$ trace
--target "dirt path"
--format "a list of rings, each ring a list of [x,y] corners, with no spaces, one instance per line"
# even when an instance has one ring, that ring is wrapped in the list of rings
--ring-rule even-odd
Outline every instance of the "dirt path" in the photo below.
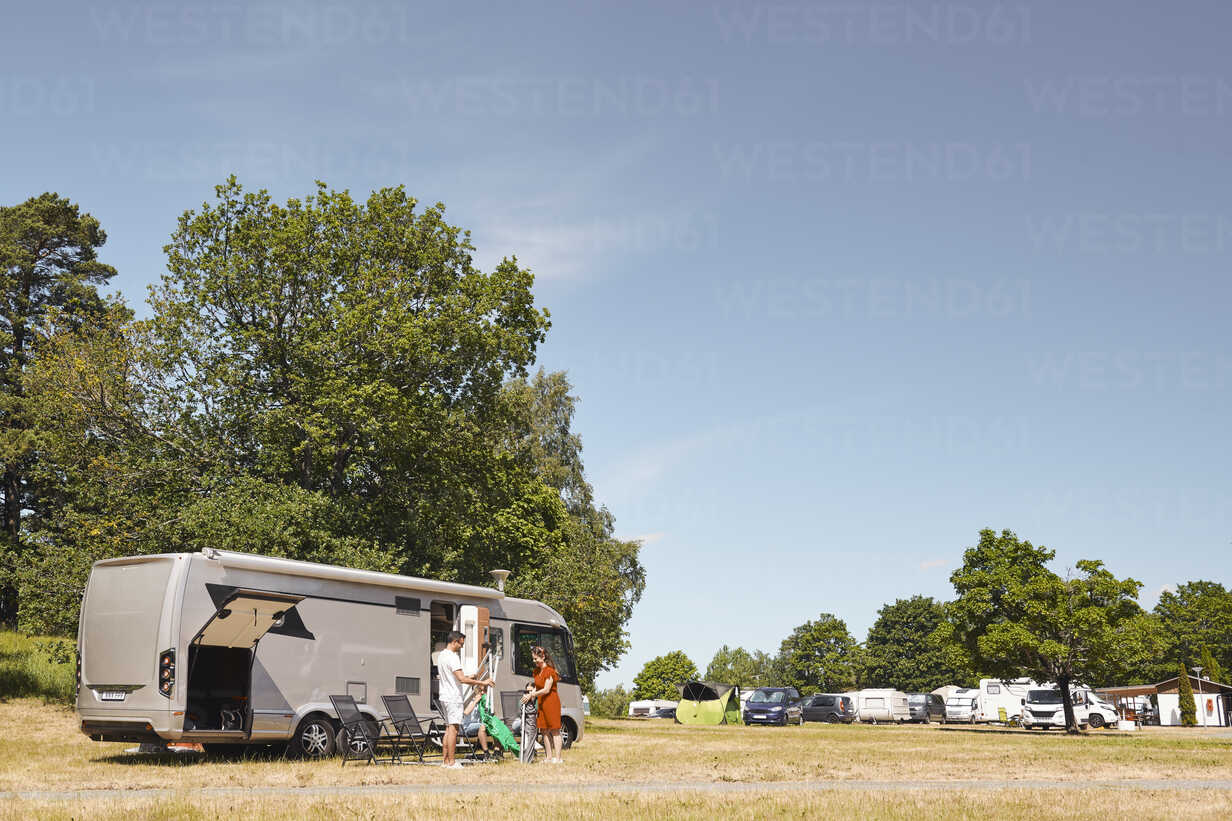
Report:
[[[861,780],[763,782],[681,782],[659,781],[569,784],[439,784],[289,787],[205,787],[179,791],[164,789],[99,789],[93,790],[0,792],[0,800],[19,799],[41,801],[123,798],[178,798],[187,796],[213,798],[272,796],[410,795],[421,794],[456,796],[517,793],[528,794],[607,794],[700,792],[714,794],[816,792],[898,792],[924,790],[940,792],[1026,790],[1122,790],[1189,791],[1232,790],[1232,779],[1196,780],[1133,779],[1065,782],[1035,780],[984,780],[975,781],[883,781]]]

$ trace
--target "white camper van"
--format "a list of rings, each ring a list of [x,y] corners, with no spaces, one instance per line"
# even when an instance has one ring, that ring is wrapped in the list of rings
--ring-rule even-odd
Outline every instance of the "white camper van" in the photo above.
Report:
[[[980,694],[977,721],[990,722],[1002,721],[1001,712],[1004,711],[1006,722],[1013,722],[1021,720],[1023,713],[1023,706],[1031,689],[1038,687],[1036,682],[1029,678],[1019,678],[1011,680],[991,679],[981,679],[979,683]]]
[[[980,693],[979,689],[959,688],[947,698],[943,723],[975,723],[978,719],[980,708]]]
[[[1031,689],[1027,698],[1022,725],[1028,729],[1065,728],[1064,710],[1060,690],[1056,684],[1046,684]],[[1071,703],[1077,723],[1081,726],[1087,726],[1098,729],[1105,726],[1116,727],[1119,721],[1119,715],[1115,707],[1085,686],[1071,689]]]
[[[910,720],[910,710],[906,693],[891,689],[866,689],[857,692],[857,716],[859,720],[873,723],[884,722],[891,723],[895,722],[900,723]]]
[[[432,717],[437,684],[434,660],[450,630],[465,632],[463,667],[476,671],[490,644],[497,691],[521,691],[533,674],[529,648],[540,644],[549,651],[561,676],[562,734],[570,743],[580,738],[584,724],[571,635],[561,615],[543,603],[504,596],[502,590],[209,549],[199,553],[144,556],[100,561],[93,566],[82,603],[78,637],[78,690],[76,706],[82,732],[98,741],[183,741],[214,747],[290,742],[291,751],[314,758],[334,753],[338,724],[328,696],[348,694],[373,718],[386,716],[380,695],[406,694],[418,715]],[[490,693],[493,712],[501,714],[501,698]]]

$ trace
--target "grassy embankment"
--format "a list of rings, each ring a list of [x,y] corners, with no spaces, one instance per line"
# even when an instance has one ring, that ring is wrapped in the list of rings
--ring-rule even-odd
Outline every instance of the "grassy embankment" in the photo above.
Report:
[[[65,638],[27,637],[11,631],[0,631],[0,699],[31,697],[40,699],[47,703],[71,705],[75,690],[75,640]]]

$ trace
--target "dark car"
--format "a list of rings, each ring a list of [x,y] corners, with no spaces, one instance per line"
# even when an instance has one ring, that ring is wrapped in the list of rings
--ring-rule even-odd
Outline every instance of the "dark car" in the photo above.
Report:
[[[799,693],[794,687],[762,687],[754,691],[745,704],[742,718],[746,724],[773,724],[783,726],[789,723],[803,724],[803,714],[801,710]]]
[[[667,707],[653,710],[649,715],[650,718],[654,718],[675,719],[677,708],[675,707]]]
[[[803,717],[805,721],[809,721],[833,723],[852,723],[855,718],[855,711],[852,699],[847,696],[835,694],[816,694],[805,699],[801,703]]]
[[[908,693],[908,704],[910,715],[910,721],[914,722],[929,723],[933,719],[945,721],[945,702],[940,695],[920,693]]]

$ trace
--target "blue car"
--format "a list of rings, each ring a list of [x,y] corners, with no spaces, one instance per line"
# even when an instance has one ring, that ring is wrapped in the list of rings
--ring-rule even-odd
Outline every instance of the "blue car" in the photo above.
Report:
[[[803,724],[804,720],[798,691],[791,687],[762,687],[754,691],[745,704],[742,718],[746,724],[770,724],[784,726],[789,723]]]

